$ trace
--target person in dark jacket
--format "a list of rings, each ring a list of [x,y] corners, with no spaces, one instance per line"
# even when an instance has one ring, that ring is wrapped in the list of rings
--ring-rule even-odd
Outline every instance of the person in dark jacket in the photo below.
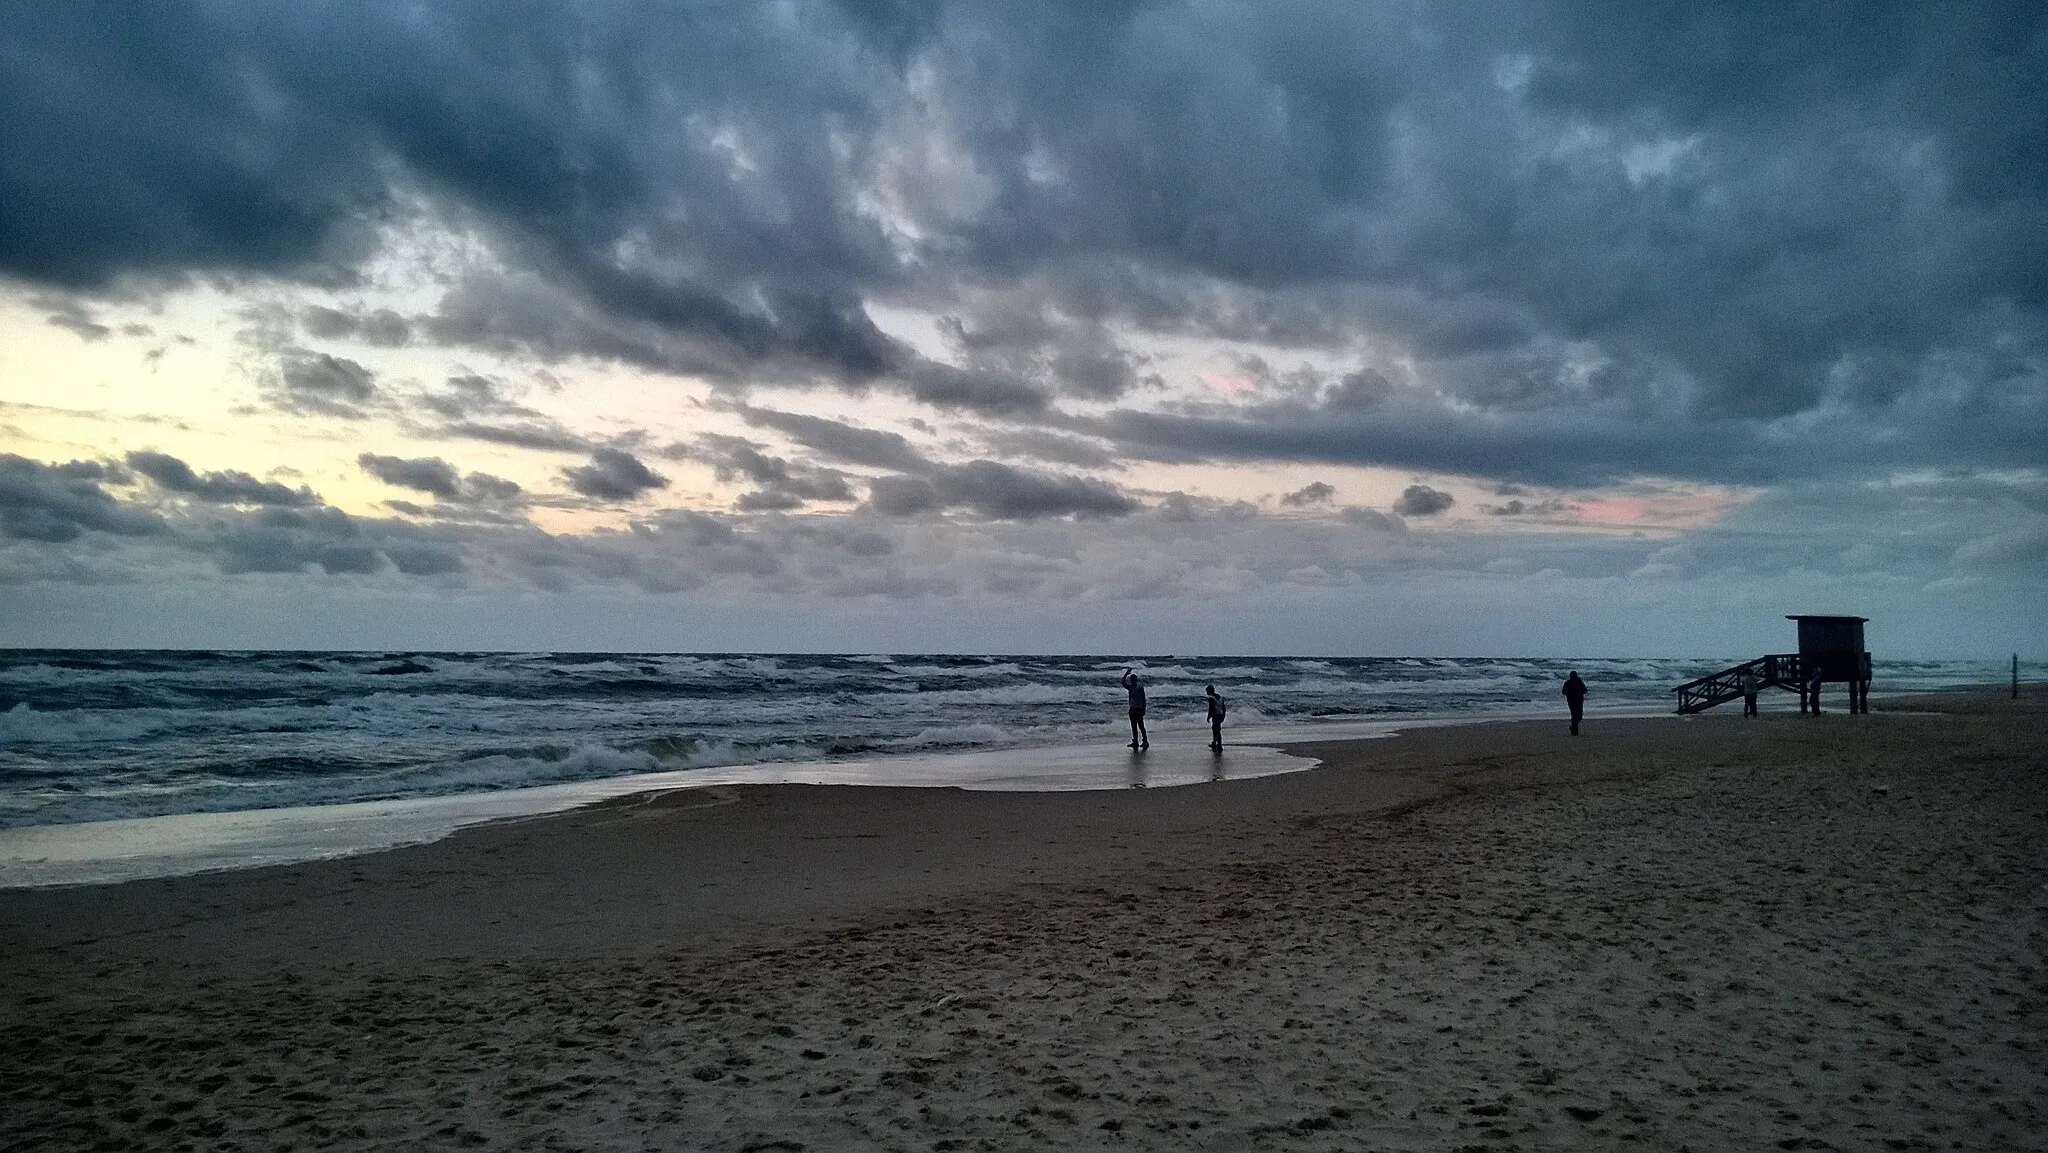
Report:
[[[1570,733],[1575,736],[1579,735],[1583,712],[1583,703],[1588,691],[1587,686],[1576,671],[1572,669],[1564,683],[1562,691],[1568,705],[1570,716]]]
[[[1121,683],[1127,690],[1129,697],[1129,715],[1132,737],[1129,747],[1140,750],[1149,748],[1149,739],[1145,728],[1146,698],[1142,682],[1133,669],[1127,668],[1124,672]]]
[[[1204,688],[1207,701],[1207,718],[1212,730],[1212,741],[1210,745],[1212,750],[1221,751],[1223,747],[1221,732],[1226,710],[1225,702],[1212,683]]]

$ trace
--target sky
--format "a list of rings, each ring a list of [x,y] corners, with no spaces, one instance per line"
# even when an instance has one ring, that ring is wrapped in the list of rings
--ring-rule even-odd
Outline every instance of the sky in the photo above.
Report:
[[[1595,0],[1196,3],[875,1],[652,4],[604,0],[0,0],[0,645],[118,647],[1747,656],[1794,647],[1788,613],[1863,614],[1877,656],[2038,658],[2048,645],[2048,10],[2033,2],[1909,4]]]

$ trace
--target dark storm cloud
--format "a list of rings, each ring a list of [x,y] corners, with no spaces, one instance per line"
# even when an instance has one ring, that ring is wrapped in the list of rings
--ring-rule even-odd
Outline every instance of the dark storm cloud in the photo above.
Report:
[[[590,464],[561,469],[562,476],[573,490],[587,497],[609,501],[631,500],[648,491],[668,487],[668,479],[654,472],[630,452],[612,447],[599,447],[592,450]]]
[[[903,516],[945,508],[963,508],[988,520],[1029,520],[1067,515],[1088,518],[1125,516],[1139,509],[1138,503],[1109,484],[1082,477],[1044,475],[985,460],[958,465],[935,466],[926,477],[881,477],[870,482],[870,506],[885,515]]]
[[[121,536],[144,536],[165,531],[165,524],[155,513],[120,502],[101,485],[116,478],[106,465],[88,460],[48,465],[12,454],[0,454],[0,535],[10,539],[55,543],[71,542],[90,530]]]
[[[225,504],[245,504],[282,507],[306,507],[320,504],[319,498],[309,489],[302,486],[296,489],[274,482],[261,481],[249,474],[233,470],[198,473],[180,459],[160,452],[138,451],[126,454],[127,465],[166,489],[210,503]]]
[[[1240,429],[1235,450],[1485,474],[1496,457],[1529,479],[1650,474],[1731,479],[1750,458],[1788,475],[1819,475],[1837,464],[1785,445],[1787,420],[1845,426],[1859,450],[1839,457],[1867,471],[1940,461],[2039,466],[2048,437],[2048,127],[2037,85],[2048,69],[2048,16],[2038,4],[1985,2],[1857,8],[1536,0],[1485,6],[969,4],[652,7],[602,2],[214,5],[86,0],[1,8],[0,273],[54,287],[97,289],[124,277],[248,271],[344,282],[363,264],[371,231],[421,196],[453,205],[490,248],[494,272],[470,272],[407,334],[537,357],[596,357],[713,379],[892,389],[945,411],[1049,422],[1061,404],[1129,397],[1141,368],[1121,335],[1219,336],[1330,349],[1389,348],[1440,401],[1416,436],[1359,419],[1330,430]],[[884,300],[959,318],[956,365],[926,361],[876,328],[868,307]],[[296,412],[361,415],[346,376],[299,367],[275,398]],[[1400,398],[1363,373],[1323,387],[1323,411],[1357,419],[1401,410]],[[402,329],[345,314],[306,316],[308,331],[385,344]]]

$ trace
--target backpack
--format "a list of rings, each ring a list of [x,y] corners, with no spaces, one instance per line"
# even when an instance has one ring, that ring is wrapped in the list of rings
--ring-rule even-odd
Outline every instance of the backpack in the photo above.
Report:
[[[1211,718],[1220,719],[1225,716],[1226,710],[1224,699],[1219,693],[1209,698],[1208,713]]]

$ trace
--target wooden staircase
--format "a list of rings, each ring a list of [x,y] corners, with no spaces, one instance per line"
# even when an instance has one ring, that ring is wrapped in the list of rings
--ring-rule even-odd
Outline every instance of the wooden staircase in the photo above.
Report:
[[[1746,675],[1753,675],[1759,680],[1759,689],[1777,687],[1801,692],[1805,671],[1800,654],[1770,654],[1683,684],[1671,690],[1679,695],[1678,714],[1693,714],[1743,696],[1743,680]]]

